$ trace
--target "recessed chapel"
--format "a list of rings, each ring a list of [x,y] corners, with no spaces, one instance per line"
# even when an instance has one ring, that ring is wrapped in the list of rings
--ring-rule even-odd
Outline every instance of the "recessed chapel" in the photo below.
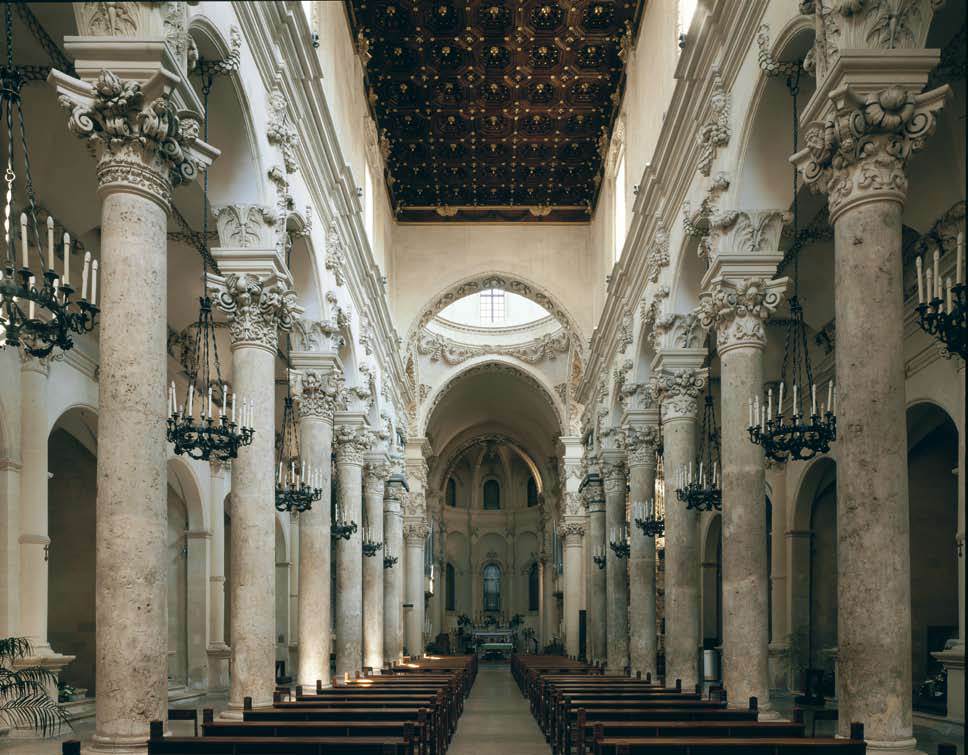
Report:
[[[715,754],[964,755],[966,403],[966,4],[949,0],[341,0],[232,2],[13,2],[0,6],[3,244],[0,250],[0,754],[441,755]]]

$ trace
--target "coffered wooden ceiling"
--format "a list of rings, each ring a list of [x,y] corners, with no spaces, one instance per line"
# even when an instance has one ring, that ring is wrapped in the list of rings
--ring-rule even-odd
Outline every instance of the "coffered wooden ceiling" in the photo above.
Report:
[[[345,0],[359,53],[365,64],[365,84],[384,159],[391,202],[400,222],[503,221],[532,222],[588,222],[598,196],[607,145],[624,86],[625,65],[645,0]]]

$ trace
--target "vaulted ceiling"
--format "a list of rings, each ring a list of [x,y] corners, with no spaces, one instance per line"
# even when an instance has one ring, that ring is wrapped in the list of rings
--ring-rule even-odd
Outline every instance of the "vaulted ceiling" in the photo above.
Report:
[[[377,126],[392,205],[399,221],[564,221],[587,222],[596,202],[603,173],[603,156],[621,100],[627,54],[634,40],[644,0],[345,0],[358,50],[366,65],[365,87]]]

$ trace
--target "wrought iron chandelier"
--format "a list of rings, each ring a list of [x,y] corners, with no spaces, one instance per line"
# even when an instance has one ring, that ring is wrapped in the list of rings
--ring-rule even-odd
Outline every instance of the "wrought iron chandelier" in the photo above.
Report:
[[[660,536],[664,534],[665,521],[664,520],[664,513],[657,510],[656,502],[655,498],[650,498],[646,503],[636,502],[633,505],[633,512],[634,522],[642,531],[645,536],[650,537]]]
[[[384,543],[370,539],[370,535],[369,526],[364,526],[364,536],[362,544],[363,557],[372,557],[376,556],[378,552],[384,548]]]
[[[203,272],[203,295],[199,298],[200,308],[195,327],[196,335],[193,352],[188,365],[188,382],[184,404],[178,405],[176,385],[172,380],[169,390],[169,415],[167,421],[167,440],[173,444],[175,455],[187,454],[192,459],[208,461],[228,461],[237,458],[239,447],[251,444],[255,432],[251,424],[253,416],[252,401],[240,398],[233,391],[230,400],[228,390],[221,373],[212,303],[208,295],[208,171],[203,178],[203,197],[201,242],[206,253],[202,254]],[[204,138],[208,139],[208,98],[213,80],[209,76],[203,87],[204,105]]]
[[[607,562],[605,546],[603,545],[597,545],[592,556],[593,561],[599,569],[604,569]]]
[[[940,271],[940,253],[938,249],[934,250],[932,266],[925,272],[921,256],[916,259],[916,271],[918,291],[918,321],[921,328],[942,342],[946,357],[955,354],[968,361],[968,287],[964,280],[964,235],[960,231],[957,237],[957,249],[954,284],[948,275],[943,286]]]
[[[358,528],[357,522],[353,521],[346,522],[343,518],[341,508],[336,500],[336,496],[333,496],[333,514],[331,528],[331,537],[337,540],[342,539],[349,540]]]
[[[750,398],[748,431],[752,442],[762,446],[767,457],[778,462],[793,460],[807,460],[830,450],[830,443],[836,440],[836,391],[833,381],[828,382],[826,402],[817,403],[817,387],[815,383],[807,343],[807,335],[799,295],[799,248],[795,248],[792,257],[794,267],[793,280],[793,293],[789,300],[790,312],[785,340],[780,382],[774,414],[773,391],[770,387],[763,402],[758,395]],[[796,66],[786,80],[792,98],[793,149],[797,152],[799,119],[797,103],[800,66]],[[793,168],[793,243],[798,246],[799,232],[799,215],[797,185],[797,169]],[[785,415],[783,405],[787,385],[792,385],[792,400],[789,415]]]
[[[678,500],[686,504],[687,510],[707,511],[722,510],[722,496],[720,466],[720,438],[715,422],[715,415],[711,390],[711,384],[707,384],[707,393],[705,399],[700,446],[697,450],[695,461],[680,466],[677,472],[677,484],[676,493]]]
[[[388,543],[384,543],[384,552],[383,563],[384,569],[389,569],[394,567],[399,562],[399,557],[392,554]]]
[[[299,438],[291,394],[287,394],[284,405],[282,432],[278,446],[279,450],[277,459],[278,469],[275,492],[275,508],[279,511],[289,511],[302,512],[310,510],[313,503],[319,501],[322,495],[321,480],[321,472],[307,465],[306,460],[300,456]]]
[[[4,178],[6,185],[4,220],[5,259],[0,274],[0,344],[22,348],[26,354],[36,357],[46,357],[56,348],[66,351],[73,347],[72,334],[83,334],[94,329],[99,311],[97,305],[97,283],[98,261],[85,252],[79,293],[70,282],[71,241],[67,233],[63,234],[63,272],[59,275],[55,268],[54,220],[48,216],[46,224],[46,263],[30,167],[28,142],[22,106],[21,90],[26,78],[13,62],[13,40],[12,3],[5,3],[6,63],[0,69],[0,115],[6,123],[7,151]],[[17,178],[15,154],[16,130],[22,147],[21,163],[25,206],[19,217],[20,266],[17,265],[17,236],[13,226],[14,210],[14,186]],[[15,114],[19,129],[15,129]]]
[[[627,524],[620,527],[611,527],[609,546],[618,558],[623,559],[628,558],[630,554],[630,545]]]

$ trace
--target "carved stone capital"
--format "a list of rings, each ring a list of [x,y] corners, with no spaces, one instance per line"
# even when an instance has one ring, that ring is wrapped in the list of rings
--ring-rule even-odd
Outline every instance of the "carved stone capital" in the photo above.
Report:
[[[267,285],[254,276],[233,273],[226,276],[223,287],[218,291],[217,304],[227,314],[233,349],[249,346],[267,349],[275,354],[277,347],[279,330],[288,331],[292,326],[296,294],[281,283]]]
[[[615,454],[607,453],[602,466],[603,487],[606,495],[615,495],[624,493],[626,487],[627,477],[627,468],[624,459],[624,454]]]
[[[582,516],[586,514],[583,496],[579,493],[574,491],[564,492],[563,503],[563,513],[567,516]]]
[[[59,97],[59,104],[68,114],[68,130],[85,141],[96,159],[99,188],[102,193],[117,191],[141,193],[167,208],[170,204],[172,187],[194,180],[217,153],[199,139],[201,118],[195,112],[177,109],[168,87],[151,86],[152,92],[143,91],[141,83],[120,78],[109,70],[103,70],[93,83],[78,80],[56,71],[52,75]]]
[[[424,545],[430,530],[428,523],[424,520],[405,521],[403,528],[403,534],[405,542],[409,546],[417,546]]]
[[[383,489],[390,474],[391,470],[388,462],[376,463],[367,462],[364,471],[364,484],[366,489]]]
[[[314,418],[332,422],[337,406],[339,393],[343,380],[342,370],[334,369],[326,372],[308,369],[290,371],[293,396],[302,418]]]
[[[337,464],[348,464],[362,467],[364,463],[364,454],[370,449],[371,436],[367,428],[361,425],[336,424],[334,431],[334,442]]]
[[[233,204],[213,207],[212,211],[215,216],[220,246],[239,249],[248,248],[266,249],[274,247],[278,239],[277,223],[278,217],[274,208],[250,204]]]
[[[695,420],[700,404],[700,397],[704,394],[709,370],[704,369],[688,369],[666,370],[650,378],[650,387],[654,397],[660,402],[662,421],[681,420]]]
[[[813,121],[807,125],[804,137],[805,148],[791,158],[813,191],[827,194],[831,223],[849,207],[865,202],[883,200],[903,203],[906,197],[908,182],[905,169],[910,156],[921,149],[936,127],[937,113],[944,105],[950,90],[946,85],[922,94],[896,86],[863,95],[846,85],[830,93],[832,112],[825,121]]]
[[[656,453],[661,441],[661,433],[658,427],[653,425],[633,425],[625,428],[626,448],[629,467],[638,466],[654,466]]]
[[[566,547],[581,546],[583,537],[585,533],[585,528],[583,520],[566,520],[558,526],[558,534],[563,540]]]
[[[716,329],[718,351],[722,353],[733,348],[742,347],[764,349],[766,345],[765,323],[781,303],[787,280],[765,280],[761,278],[750,278],[738,282],[719,280],[708,290],[701,293],[697,313],[704,327]]]

